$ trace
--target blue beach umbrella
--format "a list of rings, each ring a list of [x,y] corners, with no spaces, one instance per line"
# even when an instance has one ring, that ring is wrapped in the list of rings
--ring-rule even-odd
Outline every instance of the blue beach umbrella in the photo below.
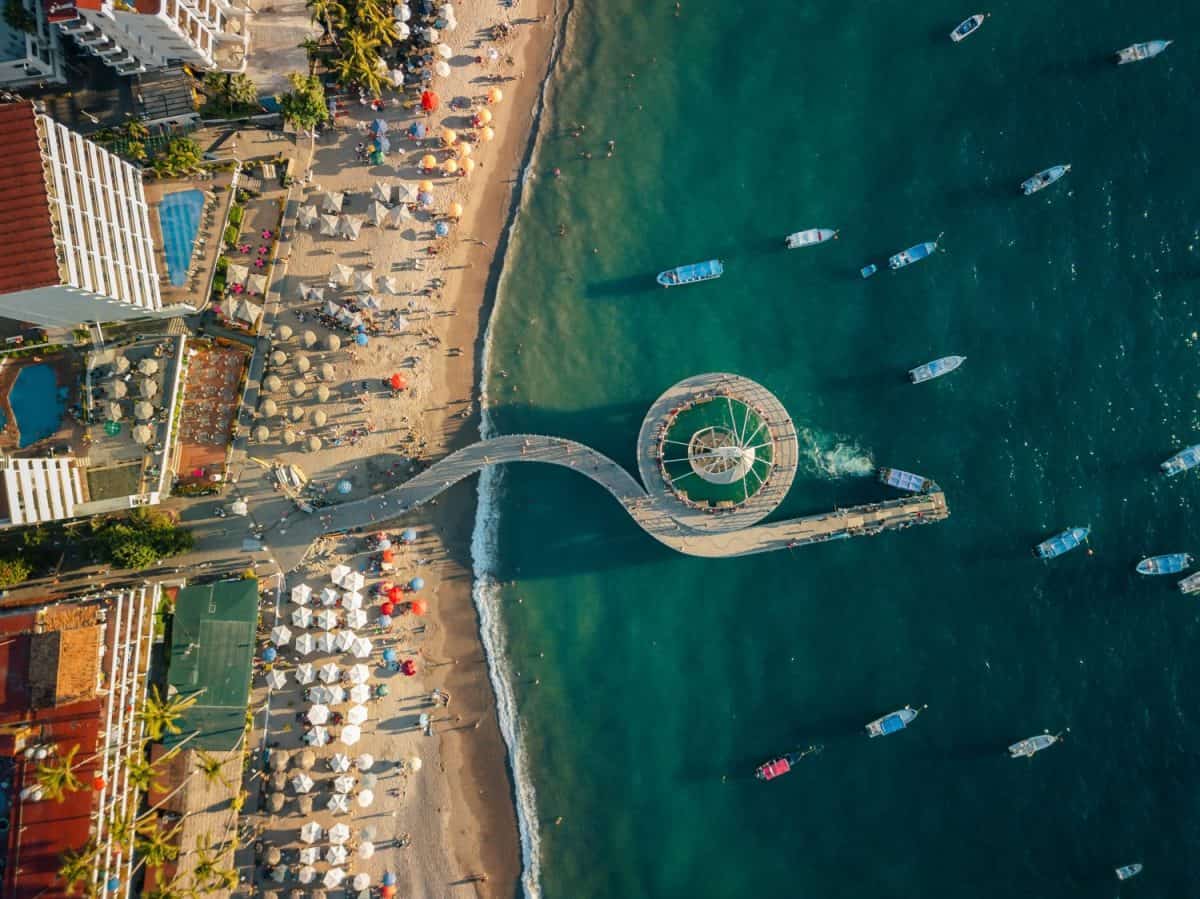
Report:
[[[425,123],[421,122],[415,122],[409,127],[408,132],[410,136],[415,139],[422,139],[426,136],[427,130]]]
[[[355,343],[359,346],[366,346],[369,342],[368,338],[366,334],[359,332],[355,337]]]
[[[397,654],[395,650],[390,648],[384,650],[383,659],[386,662],[395,662],[397,658]]]
[[[375,138],[374,144],[375,150],[379,152],[385,153],[390,150],[390,141],[384,136],[381,135]]]
[[[396,884],[396,875],[390,871],[386,871],[382,879],[382,884],[386,886],[392,886]]]
[[[411,579],[409,586],[414,591],[420,590],[424,587],[425,583],[421,577],[415,577]]]
[[[433,196],[430,192],[424,191],[418,192],[418,202],[424,207],[428,207],[432,205],[434,201]]]
[[[381,119],[377,119],[372,122],[371,129],[376,135],[381,135],[387,132],[388,128],[387,122]]]
[[[435,229],[435,234],[439,237],[445,237],[449,234],[450,230],[449,224],[443,221],[436,222]]]
[[[405,529],[402,534],[403,541],[410,544],[416,540],[417,536],[416,530],[410,527]]]
[[[266,662],[273,662],[277,657],[277,651],[274,647],[268,646],[262,651],[262,659]]]
[[[381,627],[385,628],[389,628],[392,624],[393,620],[391,616],[387,615],[380,615],[378,619],[378,623]]]

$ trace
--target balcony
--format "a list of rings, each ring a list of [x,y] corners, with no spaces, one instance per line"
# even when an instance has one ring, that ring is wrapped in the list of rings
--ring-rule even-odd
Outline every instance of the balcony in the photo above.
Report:
[[[139,74],[147,70],[136,58],[116,65],[115,69],[119,75],[128,75]]]

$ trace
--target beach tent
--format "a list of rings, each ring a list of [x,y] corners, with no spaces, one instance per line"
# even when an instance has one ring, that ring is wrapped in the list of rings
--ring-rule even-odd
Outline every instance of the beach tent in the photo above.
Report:
[[[321,199],[321,208],[325,213],[336,214],[341,211],[344,200],[344,193],[340,192],[330,192],[323,195]]]
[[[338,263],[333,268],[330,277],[330,286],[349,286],[353,277],[354,271],[351,267]]]
[[[379,226],[385,222],[388,210],[381,202],[375,201],[370,204],[366,216],[366,220],[368,224]]]
[[[359,235],[363,220],[362,216],[342,215],[338,221],[337,230],[337,235],[349,239],[356,239]]]
[[[312,227],[318,222],[319,216],[319,210],[314,206],[301,206],[298,211],[297,216],[297,223],[299,227],[307,229]]]
[[[291,591],[291,598],[293,602],[299,605],[306,605],[310,602],[312,594],[312,589],[306,584],[302,583],[293,587]]]

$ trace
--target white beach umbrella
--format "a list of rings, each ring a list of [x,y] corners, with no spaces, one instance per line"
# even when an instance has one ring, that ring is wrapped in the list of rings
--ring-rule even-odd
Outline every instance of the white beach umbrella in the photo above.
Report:
[[[341,593],[336,587],[330,586],[326,586],[322,591],[320,599],[322,605],[326,607],[331,607],[337,604],[339,598]]]
[[[361,609],[363,605],[363,595],[357,590],[348,590],[342,594],[341,604],[343,609],[350,610]]]
[[[368,720],[369,716],[368,711],[364,705],[352,705],[346,713],[345,720],[347,724],[356,725],[362,725]]]
[[[319,670],[319,677],[322,682],[326,684],[331,684],[337,682],[340,676],[340,668],[335,664],[331,662],[322,666]]]
[[[334,684],[327,687],[328,693],[328,704],[335,705],[345,702],[346,698],[346,689],[339,684]]]
[[[336,611],[330,608],[326,608],[318,611],[313,619],[315,626],[326,631],[332,631],[338,626],[338,617]]]
[[[351,761],[348,755],[338,752],[333,755],[329,761],[329,768],[336,773],[342,773],[348,771],[351,766]]]
[[[347,675],[348,679],[352,684],[359,685],[365,685],[369,678],[369,669],[365,664],[357,663],[347,669]]]
[[[324,833],[322,827],[315,821],[309,821],[300,828],[300,839],[304,842],[310,844],[317,842],[322,839]]]
[[[344,882],[346,875],[344,870],[340,868],[330,868],[325,874],[322,880],[323,885],[328,889],[333,889],[339,886]]]
[[[226,283],[231,285],[234,284],[242,284],[249,275],[249,268],[245,265],[233,263],[229,265],[226,271]]]
[[[291,786],[296,793],[307,793],[314,787],[314,780],[306,773],[302,771],[294,775],[291,780]]]
[[[354,591],[361,591],[365,585],[365,576],[360,572],[352,571],[342,580],[341,585],[345,590]]]
[[[390,295],[398,295],[399,292],[394,278],[389,275],[376,278],[376,288],[379,293]]]
[[[347,725],[342,728],[340,735],[341,742],[348,746],[355,745],[361,738],[361,731],[359,727],[355,725]]]
[[[409,759],[407,764],[410,770],[414,773],[419,772],[423,765],[422,758],[414,756]]]
[[[291,595],[292,601],[300,605],[306,605],[310,602],[312,594],[312,589],[307,584],[301,583],[292,588]]]
[[[362,704],[369,701],[371,693],[370,687],[365,683],[356,683],[348,692],[349,701],[358,704]]]
[[[440,35],[437,29],[432,27],[428,27],[424,29],[424,39],[430,44],[436,44],[439,40]]]
[[[337,227],[337,234],[348,239],[356,239],[359,235],[363,221],[363,216],[342,215],[339,219]]]
[[[443,60],[438,60],[433,66],[435,74],[441,77],[447,77],[450,75],[451,71],[449,64]]]
[[[364,659],[369,657],[373,649],[373,645],[370,639],[365,637],[360,636],[355,639],[350,648],[350,652],[357,658]]]
[[[327,745],[330,741],[330,737],[328,731],[325,727],[318,726],[305,733],[304,740],[308,745],[315,746],[322,746]]]
[[[408,4],[402,2],[394,7],[394,14],[395,18],[403,22],[407,22],[411,17],[411,9]]]
[[[386,220],[387,208],[380,202],[377,201],[370,204],[366,215],[366,220],[368,224],[379,226]]]
[[[316,879],[317,873],[315,868],[310,865],[305,865],[300,868],[297,874],[298,879],[300,883],[305,884],[311,883]]]
[[[329,721],[330,713],[328,706],[321,704],[315,704],[307,711],[307,717],[310,723],[317,725],[325,724]]]
[[[328,810],[335,814],[342,813],[348,813],[350,809],[349,797],[344,794],[333,794],[327,803]]]
[[[354,629],[365,627],[367,623],[367,613],[360,608],[346,612],[345,623],[346,627]]]
[[[320,850],[314,846],[308,846],[299,850],[299,863],[302,865],[312,865],[319,861],[320,857]]]
[[[298,683],[302,685],[307,685],[312,683],[315,679],[315,670],[313,664],[305,662],[298,665],[295,671],[295,677]]]
[[[330,829],[327,836],[328,840],[331,844],[343,844],[349,841],[351,834],[349,826],[343,823],[333,825]]]
[[[335,644],[338,651],[345,652],[351,649],[357,636],[353,631],[347,630],[342,630],[337,633]]]
[[[313,635],[308,633],[302,633],[297,636],[294,642],[294,646],[297,652],[303,655],[308,655],[315,649],[315,640]]]
[[[303,206],[298,209],[297,218],[298,226],[302,228],[311,228],[317,222],[319,213],[318,209],[314,206]]]
[[[320,684],[316,684],[309,689],[309,698],[311,702],[326,704],[331,704],[329,688]]]
[[[323,236],[336,236],[338,225],[338,216],[330,214],[324,214],[320,216],[320,224],[319,233]]]
[[[360,754],[355,761],[355,766],[362,772],[367,772],[374,764],[374,757],[368,753]]]
[[[357,270],[355,274],[353,290],[361,292],[370,292],[373,288],[373,276],[370,270]],[[362,575],[356,571],[347,576],[362,579]],[[342,586],[351,589],[358,589],[343,581]]]
[[[406,205],[399,205],[389,209],[385,221],[386,227],[396,228],[400,228],[404,222],[412,220],[413,216]]]
[[[336,633],[331,631],[325,631],[317,636],[316,643],[316,648],[319,652],[328,654],[337,651],[336,646]]]
[[[444,43],[439,43],[434,50],[440,58],[448,60],[453,57],[453,51],[451,47]]]
[[[340,263],[334,265],[330,277],[330,284],[335,287],[340,286],[348,286],[351,282],[353,275],[353,268]]]
[[[390,185],[383,181],[378,181],[373,185],[371,194],[373,199],[382,203],[388,203],[391,199],[392,189]]]
[[[342,774],[335,778],[333,782],[333,788],[335,792],[342,793],[350,793],[356,785],[355,777],[347,774]]]
[[[370,885],[370,875],[365,872],[360,872],[354,876],[352,883],[353,889],[360,892],[368,889]],[[363,858],[360,846],[359,858]],[[372,851],[373,853],[373,844]]]
[[[349,854],[344,844],[336,844],[329,847],[325,855],[325,861],[332,865],[342,865],[348,860]]]
[[[358,858],[363,860],[370,859],[375,853],[375,848],[373,842],[369,841],[364,841],[359,844],[357,851]]]
[[[351,573],[351,568],[344,564],[338,564],[330,572],[330,577],[333,584],[340,586],[344,578]]]
[[[321,199],[321,207],[324,212],[331,213],[338,213],[342,208],[344,197],[344,193],[340,192],[327,192]]]
[[[291,639],[292,633],[290,629],[285,625],[276,625],[270,633],[270,641],[277,646],[281,646],[287,643]]]
[[[308,607],[302,606],[294,609],[291,618],[293,626],[300,628],[305,628],[309,627],[313,619],[313,613]]]
[[[373,803],[374,799],[374,792],[369,789],[364,789],[359,792],[356,797],[356,802],[359,807],[364,808],[370,807]]]
[[[396,23],[396,32],[399,39],[404,40],[408,39],[411,34],[411,28],[406,22],[397,20]]]
[[[281,689],[286,683],[286,676],[283,671],[274,668],[267,676],[267,683],[270,688],[274,690]]]

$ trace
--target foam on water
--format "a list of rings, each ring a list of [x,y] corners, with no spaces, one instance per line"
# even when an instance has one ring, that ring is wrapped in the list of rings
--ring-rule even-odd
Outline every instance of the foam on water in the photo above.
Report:
[[[858,477],[871,476],[877,468],[871,453],[850,440],[805,427],[797,427],[797,438],[801,458],[807,461],[812,470],[827,478]]]

